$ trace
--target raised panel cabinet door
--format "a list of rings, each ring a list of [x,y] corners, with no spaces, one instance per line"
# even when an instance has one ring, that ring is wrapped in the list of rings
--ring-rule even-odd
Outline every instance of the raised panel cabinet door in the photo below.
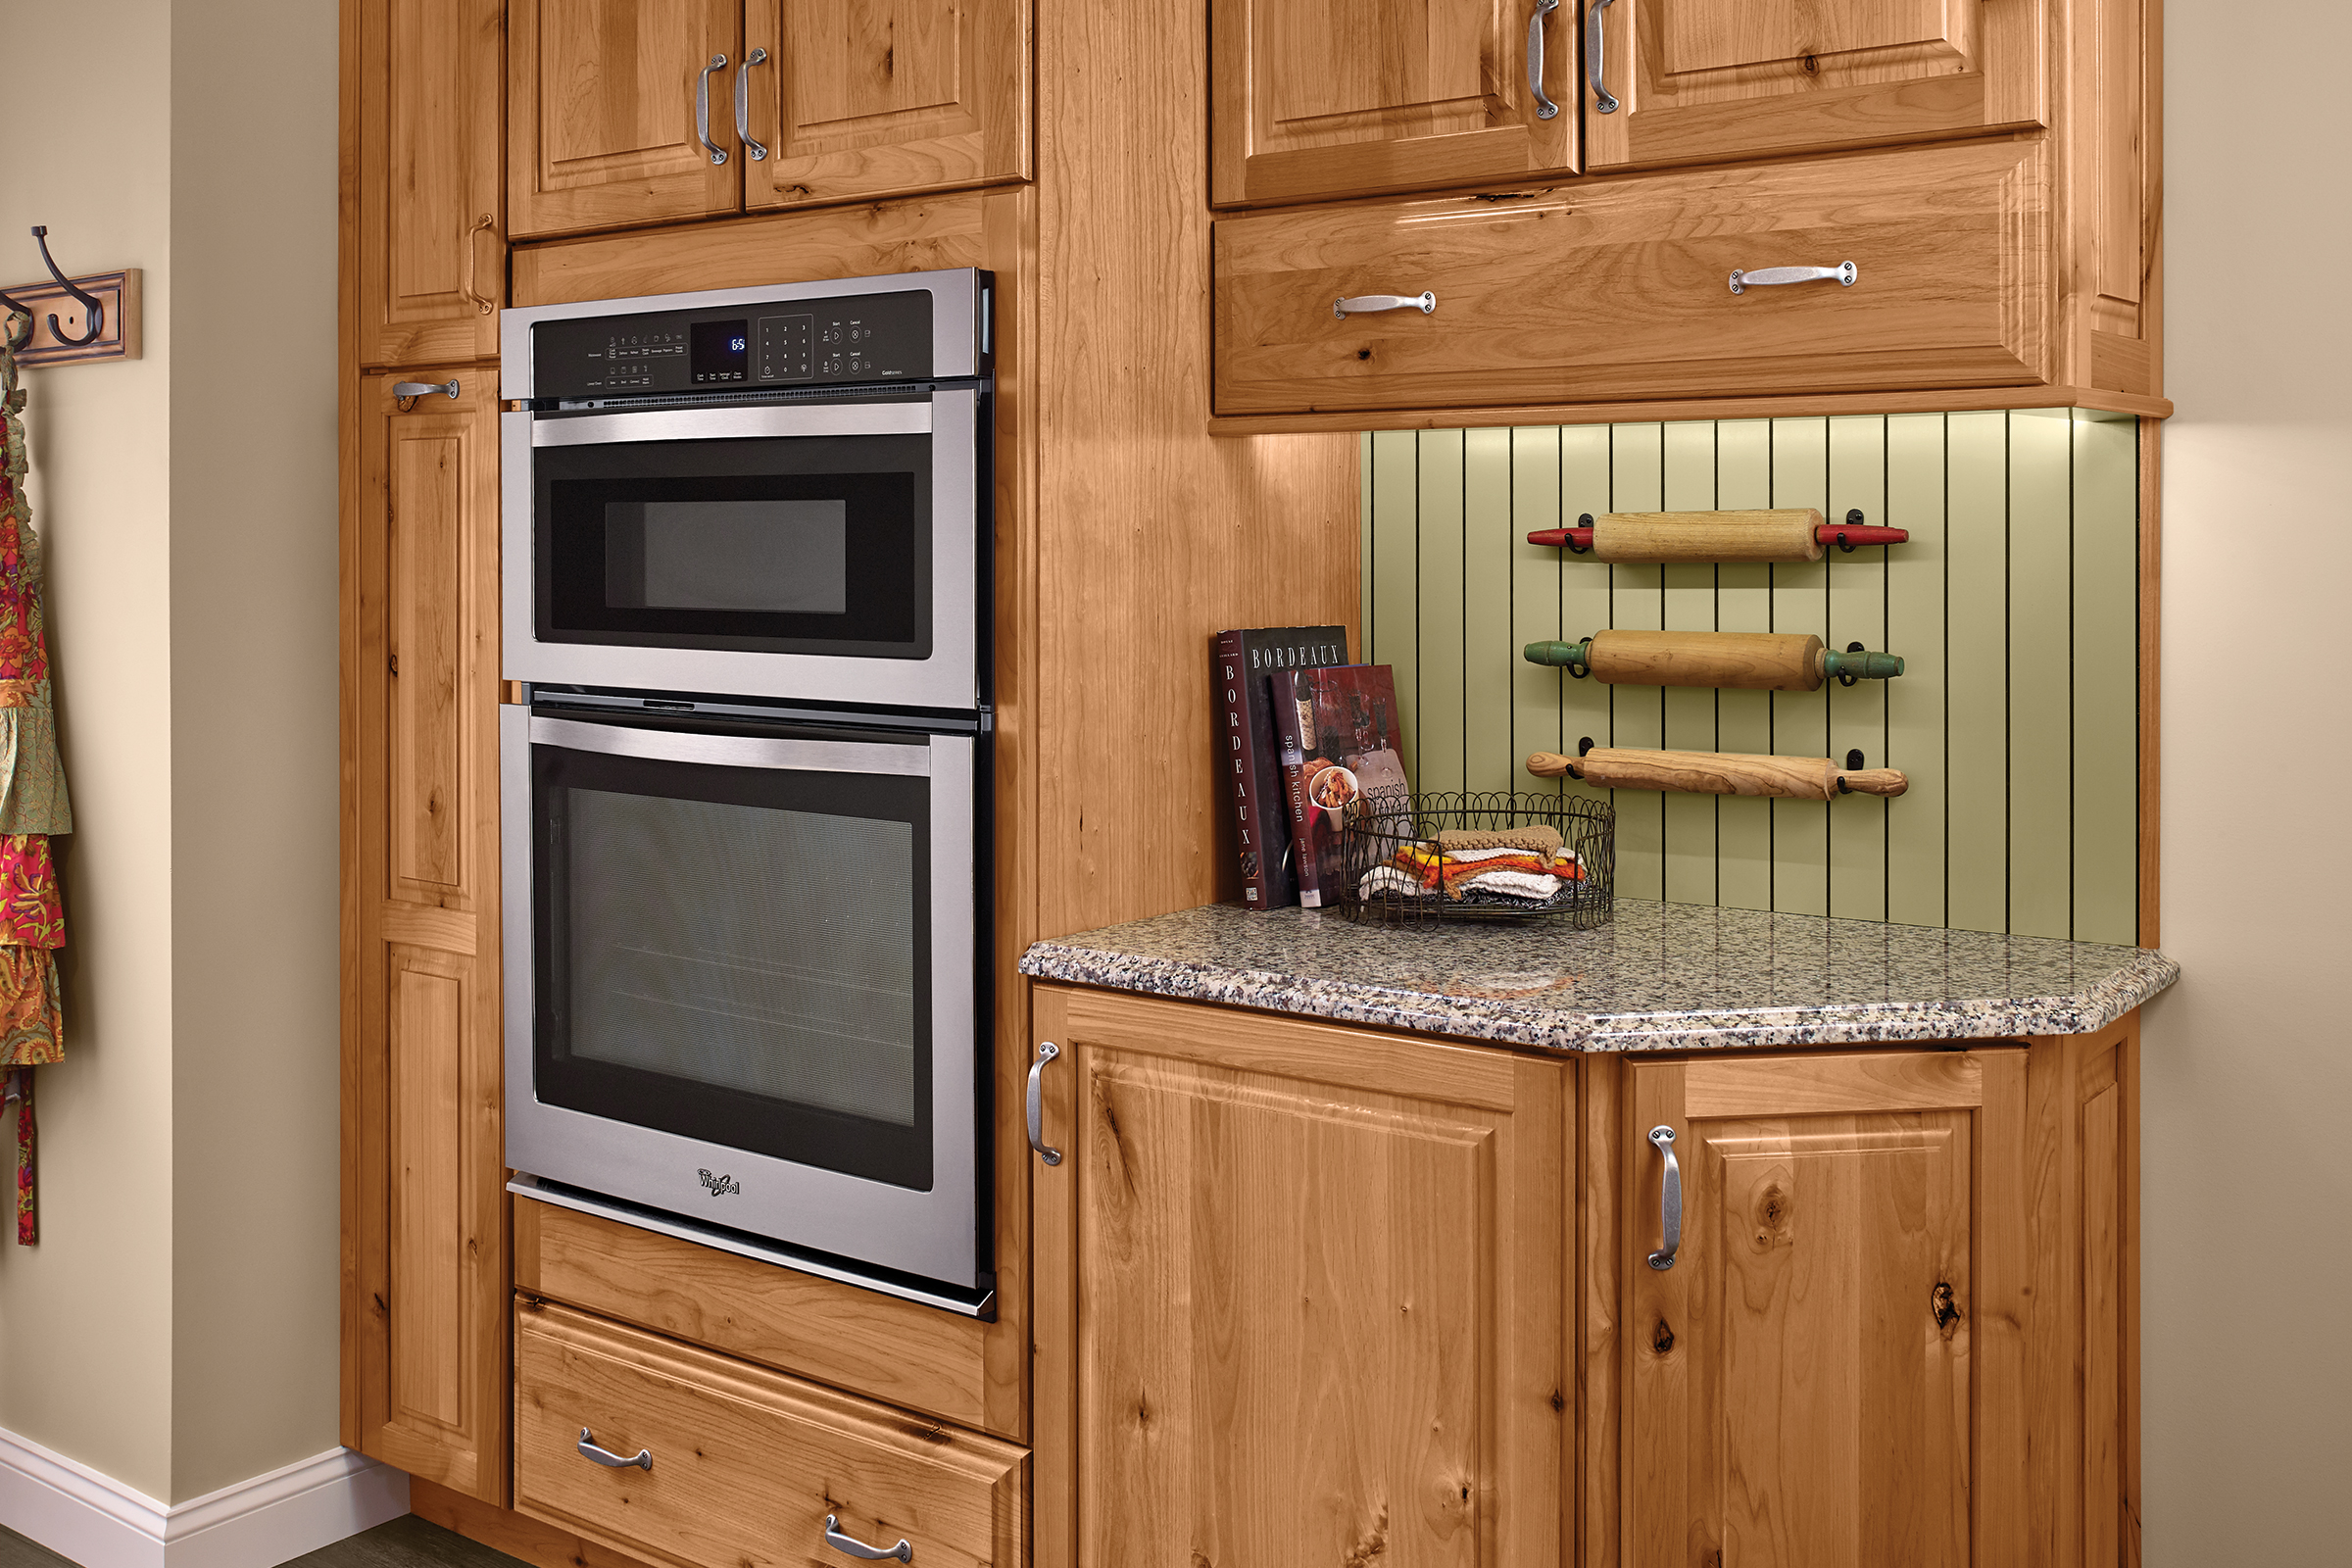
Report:
[[[751,136],[744,153],[745,204],[752,209],[796,206],[1020,179],[1030,174],[1030,6],[1027,0],[746,0],[742,105]]]
[[[443,368],[410,374],[460,382],[461,396],[395,397],[391,375],[359,381],[360,479],[345,527],[345,1443],[403,1470],[494,1503],[506,1491],[505,1206],[501,1113],[496,761],[497,409],[492,372]]]
[[[1571,0],[1212,0],[1212,195],[1215,205],[1255,204],[1451,185],[1485,179],[1506,182],[1576,171],[1579,149],[1577,6]]]
[[[1625,1557],[1650,1568],[1755,1568],[1897,1562],[1931,1568],[2026,1560],[2026,1335],[2030,1319],[2026,1052],[1988,1051],[1788,1058],[1717,1057],[1631,1066],[1618,1275],[1625,1281],[1623,1486]]]
[[[1601,49],[1589,66],[1597,83],[1580,93],[1587,112],[1588,163],[1593,170],[1835,149],[2043,125],[2046,122],[2045,0],[1584,0],[1599,13]]]
[[[1053,987],[1037,994],[1035,1037],[1059,1053],[1041,1073],[1041,1136],[1061,1157],[1033,1171],[1036,1234],[1038,1563],[1054,1568],[1148,1564],[1262,1568],[1298,1562],[1482,1565],[1557,1562],[1568,1406],[1562,1313],[1564,1069],[1556,1062],[1156,1000]]]
[[[505,10],[502,0],[360,0],[357,6],[359,211],[357,250],[362,365],[396,366],[485,358],[497,354],[497,318],[505,281],[502,173]]]
[[[509,179],[511,230],[517,237],[633,226],[734,213],[741,208],[743,154],[735,131],[731,92],[739,63],[740,0],[511,0],[510,19]]]

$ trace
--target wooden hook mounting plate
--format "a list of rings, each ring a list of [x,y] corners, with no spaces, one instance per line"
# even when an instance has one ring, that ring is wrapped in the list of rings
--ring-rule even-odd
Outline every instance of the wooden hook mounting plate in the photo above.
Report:
[[[104,328],[98,340],[78,347],[60,343],[48,326],[48,317],[54,313],[67,335],[79,336],[85,328],[84,307],[54,280],[12,286],[0,290],[33,311],[34,322],[31,341],[16,355],[20,367],[29,368],[113,359],[141,359],[140,316],[141,271],[135,269],[74,278],[74,284],[101,301],[105,314]]]

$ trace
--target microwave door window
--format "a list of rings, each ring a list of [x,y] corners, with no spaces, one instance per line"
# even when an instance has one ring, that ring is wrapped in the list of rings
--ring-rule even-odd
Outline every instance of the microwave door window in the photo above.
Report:
[[[848,505],[840,499],[698,501],[651,500],[607,502],[605,509],[605,591],[607,608],[636,610],[744,612],[781,615],[845,615],[848,611]]]
[[[547,749],[540,750],[542,965],[538,1053],[539,1098],[587,1112],[913,1189],[930,1187],[928,869],[923,852],[925,780],[685,764]]]

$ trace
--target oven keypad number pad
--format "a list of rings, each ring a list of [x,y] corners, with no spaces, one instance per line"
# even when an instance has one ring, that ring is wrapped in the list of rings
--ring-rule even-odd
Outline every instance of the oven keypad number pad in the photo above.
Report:
[[[759,374],[761,381],[795,381],[811,379],[815,375],[814,359],[815,317],[804,314],[761,318],[759,322]]]

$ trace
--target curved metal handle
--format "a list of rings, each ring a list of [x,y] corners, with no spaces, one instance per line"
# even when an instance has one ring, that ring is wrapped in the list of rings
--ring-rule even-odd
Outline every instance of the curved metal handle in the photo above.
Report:
[[[1373,295],[1338,298],[1333,306],[1335,318],[1343,318],[1351,314],[1365,314],[1416,308],[1426,315],[1435,313],[1436,303],[1434,292],[1427,291],[1415,296],[1390,295]]]
[[[1662,1155],[1665,1163],[1661,1204],[1662,1248],[1648,1254],[1647,1261],[1651,1269],[1663,1271],[1673,1266],[1680,1244],[1682,1227],[1682,1187],[1678,1162],[1673,1150],[1675,1135],[1670,1126],[1661,1125],[1652,1128],[1647,1137]]]
[[[895,1559],[903,1563],[911,1563],[912,1553],[910,1543],[904,1538],[892,1548],[875,1548],[839,1531],[837,1515],[826,1516],[825,1544],[853,1557],[869,1561]]]
[[[635,1456],[623,1456],[598,1446],[593,1441],[591,1429],[582,1427],[576,1446],[581,1455],[602,1466],[610,1468],[638,1467],[650,1472],[654,1466],[650,1449],[642,1449]]]
[[[407,412],[418,397],[440,394],[455,400],[461,396],[461,381],[454,377],[446,383],[430,383],[412,381],[396,382],[391,390],[402,411]]]
[[[1544,91],[1543,80],[1544,70],[1544,19],[1558,7],[1559,0],[1539,0],[1529,24],[1527,47],[1527,59],[1529,87],[1536,106],[1537,119],[1547,120],[1556,117],[1559,108]]]
[[[1047,1064],[1060,1055],[1059,1048],[1050,1041],[1039,1045],[1037,1056],[1029,1073],[1027,1087],[1027,1132],[1032,1149],[1048,1166],[1057,1166],[1063,1156],[1060,1152],[1046,1145],[1044,1141],[1042,1092],[1042,1074]]]
[[[1749,270],[1734,270],[1730,274],[1730,291],[1739,295],[1751,286],[1777,286],[1815,281],[1835,280],[1849,288],[1856,281],[1858,270],[1854,262],[1846,261],[1835,267],[1800,266],[1772,268]]]
[[[484,230],[495,226],[495,215],[485,213],[473,222],[467,230],[465,242],[466,247],[466,271],[464,293],[477,305],[479,314],[488,315],[496,309],[495,299],[480,293],[476,287],[478,271],[478,247],[474,237]]]
[[[710,163],[714,166],[725,165],[728,154],[711,139],[710,130],[709,98],[710,77],[713,72],[725,68],[728,62],[725,54],[714,54],[698,77],[696,108],[696,126],[699,139],[709,154]]]
[[[749,69],[767,61],[769,56],[764,47],[757,47],[749,54],[736,74],[734,106],[738,136],[753,161],[763,161],[768,155],[768,147],[752,136],[749,122]]]
[[[1613,114],[1620,108],[1620,102],[1607,91],[1603,83],[1604,54],[1602,13],[1613,0],[1590,0],[1587,13],[1587,68],[1589,84],[1593,94],[1597,113],[1604,115]]]

